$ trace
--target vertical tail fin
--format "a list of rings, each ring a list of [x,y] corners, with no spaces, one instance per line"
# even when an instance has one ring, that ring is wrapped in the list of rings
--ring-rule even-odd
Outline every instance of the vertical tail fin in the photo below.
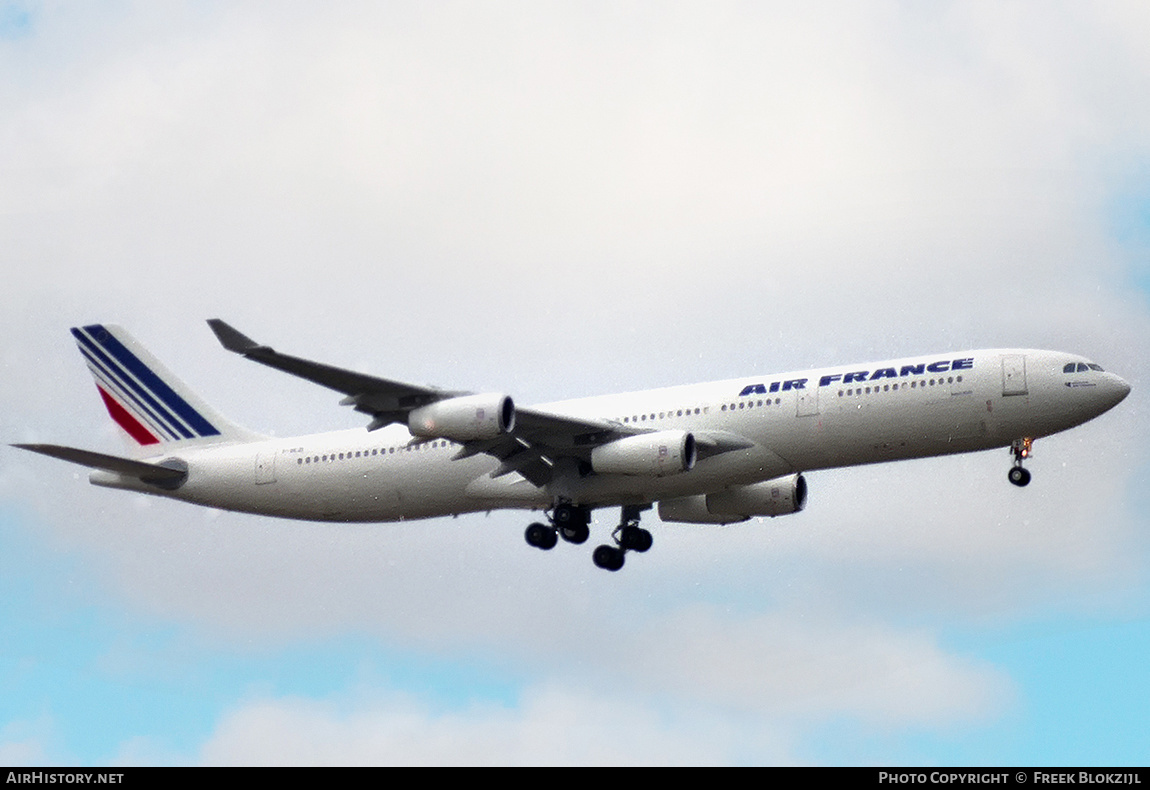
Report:
[[[128,437],[128,445],[137,457],[166,452],[175,444],[208,444],[257,438],[256,434],[230,422],[194,394],[125,330],[119,326],[95,324],[71,330],[94,378],[98,390],[111,417]]]

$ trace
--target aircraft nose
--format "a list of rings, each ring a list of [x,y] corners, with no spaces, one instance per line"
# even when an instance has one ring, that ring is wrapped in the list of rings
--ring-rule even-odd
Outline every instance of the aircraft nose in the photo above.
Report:
[[[1113,399],[1113,406],[1125,399],[1131,390],[1130,384],[1120,377],[1110,373],[1110,386],[1107,388]]]

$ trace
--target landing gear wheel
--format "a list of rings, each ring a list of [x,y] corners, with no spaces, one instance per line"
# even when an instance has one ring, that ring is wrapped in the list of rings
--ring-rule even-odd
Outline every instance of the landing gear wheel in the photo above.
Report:
[[[558,535],[555,529],[539,523],[533,523],[526,529],[525,536],[526,542],[532,546],[544,550],[552,549],[556,544],[558,539]]]
[[[1021,487],[1025,487],[1031,481],[1031,475],[1029,471],[1019,465],[1010,469],[1008,476],[1009,481],[1016,486]]]
[[[558,534],[567,542],[578,545],[584,543],[589,537],[590,532],[588,524],[576,523],[570,523],[558,526]]]
[[[590,533],[589,526],[591,515],[590,509],[585,506],[575,505],[569,502],[560,502],[555,505],[550,516],[551,523],[558,529],[559,536],[569,543],[582,544],[588,539]]]
[[[595,550],[593,554],[593,562],[598,567],[612,572],[620,570],[623,566],[625,552],[621,549],[607,545],[600,545]]]
[[[638,552],[645,552],[651,548],[653,541],[652,536],[650,532],[637,526],[632,525],[628,525],[621,528],[618,541],[621,548]]]
[[[562,503],[555,506],[553,512],[551,519],[556,526],[561,527],[580,522],[580,513],[577,507],[568,503]]]

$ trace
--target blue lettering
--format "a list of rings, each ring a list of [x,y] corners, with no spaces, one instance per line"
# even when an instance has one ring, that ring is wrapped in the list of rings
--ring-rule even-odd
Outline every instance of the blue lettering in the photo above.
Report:
[[[928,364],[904,365],[897,371],[894,367],[881,368],[874,371],[858,371],[841,374],[828,374],[820,377],[818,387],[828,386],[837,381],[846,384],[917,375],[923,375],[925,371],[936,373],[973,369],[973,357],[949,361],[940,361]],[[740,397],[801,389],[805,389],[806,378],[777,382],[749,384],[739,392]]]

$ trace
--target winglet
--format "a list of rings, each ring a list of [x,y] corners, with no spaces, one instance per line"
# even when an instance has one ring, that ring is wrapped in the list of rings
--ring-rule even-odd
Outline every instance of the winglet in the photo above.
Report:
[[[253,351],[264,347],[220,319],[216,318],[207,320],[207,322],[221,344],[226,350],[245,355]]]

